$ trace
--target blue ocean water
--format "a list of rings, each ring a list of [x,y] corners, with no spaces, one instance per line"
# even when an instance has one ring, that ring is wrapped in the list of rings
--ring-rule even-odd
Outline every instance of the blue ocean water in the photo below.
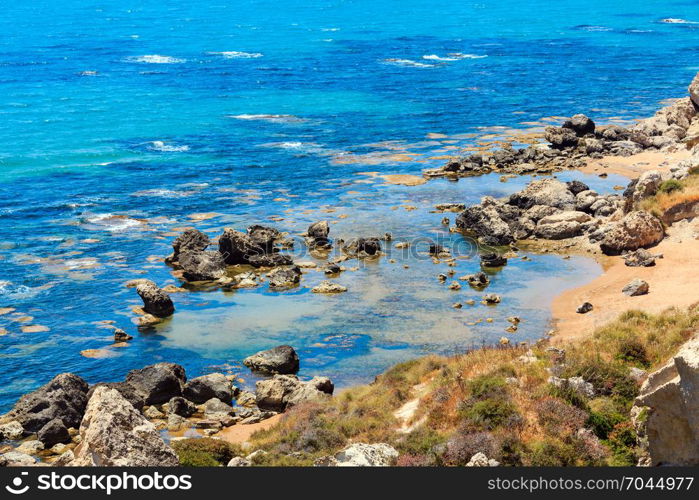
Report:
[[[548,304],[555,293],[600,272],[589,259],[534,255],[530,262],[515,261],[493,279],[492,291],[504,294],[498,309],[451,309],[455,297],[434,279],[444,269],[416,256],[362,267],[339,278],[351,290],[341,297],[317,297],[306,288],[322,280],[322,273],[308,273],[300,290],[272,294],[266,287],[230,293],[207,291],[173,294],[178,314],[152,331],[137,331],[130,308],[140,302],[125,281],[145,276],[161,284],[180,284],[161,261],[178,229],[195,226],[215,236],[225,225],[241,229],[260,221],[297,234],[314,220],[331,219],[333,236],[393,233],[396,240],[440,235],[457,245],[461,237],[447,234],[431,206],[444,201],[474,202],[484,194],[504,195],[524,185],[526,178],[502,183],[492,176],[451,183],[439,180],[417,187],[392,186],[365,172],[418,174],[466,146],[496,138],[509,131],[543,125],[543,118],[584,112],[601,122],[629,120],[651,114],[665,98],[684,95],[687,83],[699,69],[699,4],[659,0],[604,2],[598,0],[441,2],[395,1],[205,1],[193,2],[38,0],[5,7],[0,15],[0,306],[15,309],[0,316],[1,411],[21,394],[63,371],[74,371],[92,381],[119,379],[130,369],[161,360],[182,362],[191,377],[217,368],[237,373],[240,360],[252,352],[282,342],[297,346],[302,356],[302,375],[329,374],[341,385],[368,381],[392,363],[430,352],[454,353],[480,342],[497,340],[502,334],[501,318],[516,312],[526,318],[517,340],[537,339],[548,327]],[[110,348],[108,358],[85,358],[80,351],[110,346],[110,331],[100,321],[113,321],[136,337],[127,348]],[[624,179],[586,179],[600,190],[609,190]],[[477,262],[465,259],[456,267],[459,275],[474,271]],[[49,331],[23,332],[30,325],[41,325]],[[463,289],[457,300],[478,295]]]

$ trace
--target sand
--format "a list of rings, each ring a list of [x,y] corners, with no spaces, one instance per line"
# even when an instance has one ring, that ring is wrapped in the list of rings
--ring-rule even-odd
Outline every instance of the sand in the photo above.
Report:
[[[552,313],[555,324],[556,333],[552,340],[555,343],[579,339],[590,334],[597,328],[617,318],[619,314],[631,309],[637,309],[652,313],[657,313],[674,306],[681,308],[685,308],[699,301],[699,296],[696,292],[699,288],[699,241],[696,236],[699,232],[699,221],[681,221],[669,228],[667,237],[658,245],[648,250],[654,254],[663,254],[663,259],[656,259],[656,265],[652,267],[627,267],[621,257],[600,257],[601,263],[606,269],[604,273],[586,285],[566,291],[553,300]],[[630,297],[622,293],[622,288],[636,277],[648,282],[651,291],[646,295]],[[576,314],[576,308],[585,301],[592,303],[595,309],[585,314]]]
[[[248,424],[244,425],[238,424],[225,428],[214,436],[222,439],[228,442],[236,444],[242,444],[248,441],[254,432],[267,429],[277,424],[282,417],[281,413],[255,424]]]
[[[682,149],[675,152],[647,151],[627,157],[611,156],[606,156],[600,159],[589,161],[586,166],[579,169],[582,172],[601,175],[602,173],[623,175],[632,179],[637,177],[647,170],[669,171],[669,168],[677,163],[690,157],[690,150]]]

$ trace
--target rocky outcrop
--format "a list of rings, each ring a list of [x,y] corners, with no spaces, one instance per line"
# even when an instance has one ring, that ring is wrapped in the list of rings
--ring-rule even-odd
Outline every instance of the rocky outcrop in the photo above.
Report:
[[[651,214],[643,211],[633,211],[628,214],[620,221],[616,223],[606,232],[604,237],[600,243],[600,247],[603,252],[608,255],[617,255],[625,251],[633,250],[650,247],[660,242],[664,236],[664,229],[661,222]]]
[[[211,281],[216,280],[224,276],[226,271],[226,263],[221,253],[214,251],[190,251],[181,254],[179,258],[179,265],[183,272],[183,277],[188,281]]]
[[[7,440],[17,440],[21,439],[24,434],[24,430],[21,424],[15,420],[0,425],[0,441]]]
[[[47,424],[55,419],[59,419],[65,427],[78,427],[83,417],[87,402],[88,384],[80,377],[70,373],[64,373],[56,376],[50,382],[36,390],[20,398],[8,415],[11,420],[16,420],[23,428],[25,433],[36,433]]]
[[[305,402],[322,402],[327,400],[332,394],[334,390],[334,384],[326,377],[315,377],[307,382],[303,382],[293,375],[275,375],[270,379],[256,382],[256,401],[259,408],[264,410],[283,411],[292,406]]]
[[[266,253],[271,253],[275,251],[274,244],[283,237],[282,233],[278,230],[271,227],[259,225],[251,225],[247,230],[248,235],[254,244],[260,247]]]
[[[342,467],[377,467],[394,465],[399,453],[395,448],[385,443],[368,444],[362,443],[355,443],[350,445],[338,453],[323,465]]]
[[[674,357],[660,369],[650,374],[642,387],[635,404],[645,415],[645,432],[648,442],[648,449],[652,465],[679,465],[694,466],[699,465],[699,337],[696,336],[683,345]]]
[[[187,418],[193,416],[197,411],[197,407],[192,403],[183,397],[173,397],[166,405],[166,410],[169,414],[173,414],[182,417]]]
[[[300,267],[296,266],[285,268],[276,268],[267,275],[269,280],[269,286],[272,288],[287,288],[292,287],[300,283],[302,273]]]
[[[214,373],[190,379],[184,386],[182,393],[183,397],[195,403],[200,404],[204,403],[213,398],[216,398],[230,405],[233,397],[233,388],[230,380],[224,375],[220,373]]]
[[[468,208],[456,217],[456,226],[461,229],[477,238],[480,243],[491,245],[505,245],[514,242],[515,238],[510,227],[501,217],[497,210],[493,206],[486,207],[479,205],[468,207]]]
[[[164,318],[172,315],[175,310],[174,305],[169,295],[161,289],[153,282],[149,280],[143,280],[136,288],[137,292],[143,301],[144,305],[143,310],[147,313],[159,318]]]
[[[210,244],[210,240],[208,236],[200,231],[195,229],[187,229],[173,241],[172,245],[173,249],[173,253],[167,260],[171,262],[178,261],[181,253],[198,252],[204,251]]]
[[[566,210],[572,210],[575,206],[575,196],[566,184],[554,179],[544,179],[532,182],[523,190],[514,194],[509,197],[508,204],[515,206],[521,209],[528,209],[536,205],[546,206]]]
[[[699,73],[697,73],[690,84],[688,88],[688,93],[689,91],[690,98],[693,103],[695,107],[699,108]]]
[[[75,459],[69,465],[78,466],[177,466],[179,462],[175,453],[163,440],[153,424],[147,421],[118,391],[103,386],[95,390],[88,404],[80,429],[81,444],[74,450]]]
[[[299,369],[299,358],[295,350],[290,345],[281,345],[265,351],[261,351],[244,359],[242,364],[255,371],[273,374],[295,374]]]
[[[252,256],[264,254],[264,249],[260,246],[247,234],[228,228],[227,227],[219,238],[219,251],[223,257],[226,264],[231,265],[244,264],[248,264]]]
[[[158,363],[139,369],[130,371],[126,377],[126,383],[134,388],[143,398],[145,405],[162,404],[168,402],[171,398],[182,395],[182,391],[186,381],[186,377],[184,368],[178,364],[170,363]]]

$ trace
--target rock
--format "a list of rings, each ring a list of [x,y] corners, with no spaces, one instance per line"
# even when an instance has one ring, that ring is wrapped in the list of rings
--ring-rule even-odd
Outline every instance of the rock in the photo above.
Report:
[[[482,243],[489,245],[506,245],[515,241],[510,227],[501,217],[497,210],[493,206],[484,207],[480,205],[475,205],[467,208],[465,211],[458,215],[455,222],[457,227],[474,235]]]
[[[57,467],[62,467],[69,466],[75,458],[75,456],[72,450],[67,450],[60,455],[52,464],[52,466]]]
[[[467,277],[468,283],[471,287],[478,289],[485,288],[491,282],[486,274],[482,272],[478,272],[478,273],[471,275]]]
[[[560,378],[556,377],[549,377],[548,382],[558,388],[571,388],[579,394],[588,398],[593,398],[595,395],[594,387],[591,383],[587,382],[581,377]]]
[[[249,235],[229,228],[225,228],[223,233],[219,238],[219,251],[223,257],[225,263],[229,265],[246,264],[250,263],[250,257],[261,255],[265,253],[263,248],[256,243]]]
[[[600,244],[601,250],[608,255],[616,255],[621,253],[626,250],[635,250],[641,248],[645,248],[659,243],[664,238],[664,230],[660,221],[652,215],[647,212],[641,211],[635,211],[629,213],[620,221],[613,225],[611,229],[607,232]]]
[[[488,304],[496,304],[501,302],[501,298],[498,294],[490,293],[492,294],[487,294],[483,296],[483,300]]]
[[[241,391],[239,395],[237,396],[236,401],[236,405],[244,407],[254,407],[256,404],[256,397],[254,393],[247,391]]]
[[[529,209],[536,205],[542,205],[556,208],[564,210],[571,210],[575,205],[575,195],[568,188],[566,184],[555,179],[544,179],[532,182],[523,190],[510,196],[507,203],[525,210]]]
[[[189,251],[180,253],[179,264],[182,269],[184,279],[188,281],[214,281],[224,276],[226,271],[226,264],[223,256],[220,252],[214,251]]]
[[[23,467],[32,466],[36,464],[37,460],[33,457],[27,454],[15,451],[11,451],[0,455],[0,467]]]
[[[234,457],[228,462],[227,467],[249,467],[252,465],[250,461],[245,458],[241,457]]]
[[[545,128],[545,140],[551,144],[554,149],[563,149],[577,146],[579,140],[577,135],[572,129],[566,128],[549,126]]]
[[[24,429],[26,433],[36,433],[49,422],[57,418],[61,419],[66,427],[78,427],[83,417],[87,401],[88,384],[81,378],[71,373],[63,373],[53,378],[50,382],[36,390],[20,398],[8,415],[11,420],[16,420]]]
[[[535,233],[537,237],[550,240],[558,240],[570,238],[578,236],[582,233],[583,225],[574,221],[566,221],[555,223],[551,223],[545,224],[540,221],[536,227]]]
[[[566,182],[568,189],[572,193],[577,196],[579,193],[590,190],[589,186],[582,182],[578,180],[574,180]]]
[[[74,450],[75,459],[70,465],[77,466],[177,466],[179,462],[177,456],[171,448],[166,445],[153,424],[147,421],[118,391],[103,386],[96,389],[88,403],[84,418],[80,426],[81,444]]]
[[[183,416],[176,414],[172,413],[168,415],[167,424],[167,430],[175,432],[180,430],[184,427],[188,425],[187,421]]]
[[[565,121],[562,127],[568,129],[573,130],[577,136],[582,137],[588,134],[594,134],[595,130],[595,123],[589,118],[583,114],[576,114],[570,119]]]
[[[435,207],[436,210],[442,212],[446,211],[453,212],[459,212],[463,211],[466,207],[466,205],[461,203],[444,203],[440,204],[437,204]]]
[[[600,195],[596,192],[591,190],[586,190],[580,192],[576,194],[575,203],[575,210],[582,212],[590,212],[593,204],[598,201]]]
[[[269,254],[263,254],[251,255],[248,259],[248,263],[254,267],[268,267],[289,266],[293,264],[293,260],[291,256],[279,253],[273,253]]]
[[[139,391],[133,386],[125,382],[118,382],[116,383],[99,383],[91,386],[87,394],[87,399],[89,399],[96,388],[101,386],[105,386],[116,390],[139,411],[141,411],[145,404],[145,395]]]
[[[343,268],[337,264],[335,263],[329,263],[324,269],[324,273],[327,275],[336,275],[342,272]]]
[[[456,281],[453,282],[449,284],[449,289],[452,290],[460,290],[461,288],[461,284]]]
[[[269,279],[269,286],[272,288],[288,288],[297,285],[300,281],[302,273],[300,267],[296,266],[288,268],[276,268],[267,275]]]
[[[165,418],[165,414],[163,413],[154,406],[150,406],[143,412],[144,416],[148,418],[149,419],[160,419]]]
[[[330,281],[324,280],[318,285],[312,288],[311,291],[314,293],[321,293],[330,294],[346,292],[347,288],[339,284]]]
[[[171,398],[167,405],[167,410],[169,414],[180,416],[186,418],[190,417],[197,412],[197,407],[192,403],[183,397],[178,396]]]
[[[343,252],[362,258],[367,257],[371,257],[380,254],[381,250],[381,244],[379,238],[362,238],[364,237],[351,240],[342,248]]]
[[[585,302],[579,306],[576,310],[577,313],[581,314],[585,314],[593,310],[593,305],[589,302]]]
[[[385,443],[368,444],[362,443],[355,443],[350,445],[334,456],[335,461],[334,465],[340,467],[344,466],[355,467],[380,466],[390,466],[394,464],[400,453],[391,446]]]
[[[182,366],[172,363],[158,363],[139,369],[130,371],[126,377],[126,383],[132,386],[136,391],[142,395],[146,405],[161,404],[168,402],[171,398],[182,395],[182,390],[186,380],[185,370]]]
[[[0,441],[9,440],[18,440],[22,438],[24,433],[24,430],[21,424],[18,421],[14,420],[7,423],[0,425]]]
[[[623,287],[622,291],[625,295],[632,296],[646,295],[649,291],[649,287],[648,283],[640,279],[634,279],[625,286]]]
[[[212,398],[205,403],[204,413],[208,417],[216,416],[221,415],[232,415],[234,412],[230,405],[229,405],[217,398]]]
[[[248,235],[254,244],[262,248],[265,253],[272,253],[274,250],[274,243],[282,238],[282,233],[278,230],[274,228],[260,225],[252,225],[247,228]]]
[[[646,377],[647,373],[645,370],[635,367],[631,367],[629,370],[629,376],[634,380],[637,382],[641,381]]]
[[[139,284],[135,289],[143,301],[144,305],[143,310],[147,313],[160,318],[168,317],[174,313],[175,309],[171,299],[169,295],[161,289],[152,281],[148,280]]]
[[[474,454],[466,465],[466,467],[493,467],[498,466],[501,464],[493,459],[488,459],[486,455],[481,452]]]
[[[45,448],[49,448],[59,443],[67,443],[71,441],[71,437],[66,426],[60,418],[55,418],[44,425],[37,433],[37,437],[43,444]]]
[[[334,387],[331,381],[324,377],[316,377],[308,382],[301,382],[295,375],[275,375],[270,379],[258,381],[256,385],[256,402],[258,407],[263,410],[282,411],[293,405],[308,401],[325,401],[332,394]]]
[[[198,404],[202,404],[213,398],[217,398],[226,403],[231,404],[233,396],[233,390],[232,385],[226,376],[220,373],[214,373],[190,379],[184,386],[182,392],[182,396],[190,401]]]
[[[486,254],[481,254],[480,259],[480,264],[482,268],[495,268],[505,266],[507,263],[507,258],[499,254],[495,253],[488,253]]]
[[[329,225],[327,221],[321,221],[310,225],[307,232],[308,237],[315,239],[327,239],[330,231]]]
[[[646,250],[640,249],[633,252],[629,252],[623,256],[626,266],[633,267],[648,267],[655,266],[656,262],[655,263],[656,257]]]
[[[35,455],[44,450],[45,448],[44,444],[38,440],[30,440],[22,443],[16,449],[17,452],[31,455]]]
[[[123,342],[127,341],[132,340],[132,336],[127,334],[124,330],[117,328],[115,329],[114,330],[114,338],[115,342]]]
[[[634,204],[645,198],[655,194],[663,180],[662,176],[659,171],[651,170],[643,173],[639,178],[635,185],[632,197]]]
[[[699,73],[696,74],[688,88],[688,91],[690,95],[691,100],[694,104],[694,106],[699,108]]]
[[[173,253],[167,260],[171,262],[174,261],[178,261],[180,253],[193,252],[200,252],[205,250],[210,244],[210,240],[207,235],[196,229],[187,229],[173,241],[172,245],[173,249]]]
[[[286,345],[281,345],[265,351],[261,351],[244,359],[243,364],[252,370],[266,373],[277,374],[293,374],[299,371],[299,358],[293,347]]]
[[[693,466],[699,465],[699,337],[695,336],[682,346],[672,359],[659,369],[648,376],[634,404],[642,409],[647,406],[645,427],[651,461],[651,465],[670,465]]]

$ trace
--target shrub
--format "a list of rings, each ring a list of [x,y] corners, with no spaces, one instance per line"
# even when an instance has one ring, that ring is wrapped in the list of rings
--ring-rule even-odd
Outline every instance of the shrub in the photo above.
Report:
[[[582,428],[588,418],[588,414],[579,408],[566,403],[560,399],[548,397],[535,402],[535,409],[539,423],[548,431],[558,434],[575,432],[580,428]]]
[[[465,465],[476,453],[481,452],[490,458],[495,453],[496,441],[492,434],[487,432],[467,433],[457,432],[446,444],[446,448],[442,459],[446,465]]]
[[[636,338],[629,338],[629,339],[622,340],[617,348],[616,359],[627,362],[640,364],[645,367],[649,367],[650,363],[646,349],[643,343]]]
[[[426,467],[433,466],[437,465],[434,455],[418,455],[406,454],[402,455],[397,459],[396,466],[403,467]]]
[[[677,191],[682,191],[683,187],[682,183],[675,179],[669,179],[662,182],[658,189],[659,192],[668,194]]]
[[[630,465],[634,465],[636,461],[636,457],[635,448],[637,440],[637,436],[634,428],[631,422],[626,421],[619,423],[615,426],[613,431],[609,434],[608,443],[613,453],[613,460],[612,465],[625,466]]]
[[[407,434],[403,440],[397,446],[398,450],[403,453],[416,456],[433,454],[435,449],[440,445],[445,442],[445,437],[436,432],[435,430],[427,426],[423,425],[417,429]]]
[[[484,375],[475,378],[469,381],[468,386],[472,399],[478,400],[506,396],[507,394],[506,382],[501,376]]]
[[[513,404],[507,400],[495,398],[492,398],[465,405],[460,409],[460,414],[471,424],[477,428],[488,430],[492,430],[508,422],[517,423],[512,419],[518,416],[517,412]]]
[[[638,384],[628,375],[628,367],[621,363],[614,363],[605,361],[599,358],[583,361],[569,368],[565,377],[582,376],[584,380],[592,383],[597,394],[604,395],[612,395],[617,397],[626,402],[632,401],[638,394]]]
[[[577,390],[568,384],[561,384],[559,387],[552,384],[549,384],[549,394],[555,398],[558,398],[586,412],[588,407],[587,403],[587,399]]]
[[[577,454],[574,446],[568,443],[552,438],[547,438],[536,443],[532,446],[532,450],[528,458],[529,465],[534,466],[572,466],[576,465]]]
[[[171,442],[172,447],[178,456],[181,466],[187,466],[198,467],[227,465],[228,462],[234,457],[242,454],[242,450],[236,446],[221,440],[206,438],[193,438]]]
[[[503,466],[519,466],[523,465],[523,457],[527,452],[526,446],[525,446],[520,439],[514,436],[506,436],[501,440],[500,449],[496,454],[496,458]]]

